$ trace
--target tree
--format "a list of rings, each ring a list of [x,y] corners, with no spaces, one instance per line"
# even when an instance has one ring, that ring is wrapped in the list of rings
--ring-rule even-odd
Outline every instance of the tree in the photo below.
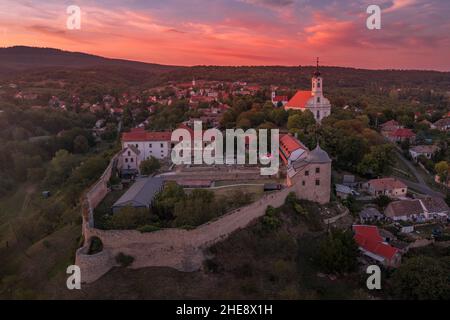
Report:
[[[150,215],[148,209],[139,209],[131,207],[126,207],[121,209],[112,216],[111,221],[111,227],[114,229],[135,229],[140,226],[145,225],[149,220]]]
[[[332,273],[342,273],[351,272],[355,270],[357,266],[358,247],[354,240],[351,231],[332,230],[320,244],[317,260],[318,264],[325,272]]]
[[[141,174],[146,175],[150,175],[157,171],[161,166],[159,160],[152,156],[148,159],[141,162],[140,166],[140,170]]]
[[[314,116],[311,111],[308,110],[303,112],[294,114],[288,117],[287,127],[289,130],[298,129],[305,129],[316,124],[316,122]]]
[[[445,161],[441,161],[435,165],[435,170],[438,176],[439,176],[440,182],[445,184],[447,181],[449,174],[449,164]]]
[[[391,280],[391,290],[394,297],[399,299],[418,300],[431,300],[442,299],[446,300],[450,299],[450,284],[448,274],[446,270],[440,261],[434,258],[423,256],[418,256],[409,259],[400,266],[394,273]]]
[[[359,173],[363,175],[375,176],[379,176],[384,174],[388,172],[390,167],[393,163],[393,158],[392,154],[393,152],[393,148],[390,144],[385,144],[372,147],[370,153],[365,155],[360,163],[357,168]]]
[[[78,135],[74,140],[73,145],[74,153],[81,153],[81,154],[85,153],[89,151],[89,143],[86,137],[82,135]]]
[[[55,186],[60,184],[65,181],[71,174],[73,169],[74,169],[78,162],[75,157],[66,150],[58,150],[50,163],[45,180],[45,183],[51,186]]]

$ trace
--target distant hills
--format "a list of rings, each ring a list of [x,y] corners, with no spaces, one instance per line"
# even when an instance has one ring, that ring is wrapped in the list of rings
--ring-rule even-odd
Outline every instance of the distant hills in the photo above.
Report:
[[[233,81],[243,81],[265,85],[277,85],[288,86],[292,88],[307,88],[310,84],[310,80],[314,67],[310,66],[301,67],[295,66],[242,66],[238,67],[218,66],[196,66],[192,67],[172,66],[117,59],[112,59],[79,52],[70,52],[57,49],[20,46],[5,48],[0,48],[0,74],[2,78],[40,79],[44,78],[75,77],[88,81],[92,79],[94,70],[99,83],[106,81],[122,82],[127,85],[152,85],[163,84],[169,81],[191,81],[193,77],[204,80]],[[411,70],[371,70],[337,67],[321,67],[327,89],[344,88],[382,87],[386,88],[395,87],[448,90],[450,86],[450,72],[446,72]]]
[[[102,67],[120,67],[140,69],[145,71],[160,72],[170,71],[177,67],[126,60],[106,58],[94,55],[78,52],[72,52],[49,48],[43,48],[20,46],[13,46],[15,47],[0,48],[0,69],[17,70],[51,67],[69,67],[73,68]]]

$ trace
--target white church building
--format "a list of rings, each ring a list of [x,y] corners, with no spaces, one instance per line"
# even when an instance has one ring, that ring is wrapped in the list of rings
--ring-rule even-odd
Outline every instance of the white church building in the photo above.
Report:
[[[319,70],[319,62],[317,59],[317,68],[313,75],[312,82],[312,86],[311,91],[299,91],[290,99],[288,103],[284,106],[285,110],[298,110],[302,111],[309,110],[313,113],[315,118],[317,122],[321,122],[321,120],[330,115],[331,111],[331,105],[329,100],[323,96],[323,79]]]

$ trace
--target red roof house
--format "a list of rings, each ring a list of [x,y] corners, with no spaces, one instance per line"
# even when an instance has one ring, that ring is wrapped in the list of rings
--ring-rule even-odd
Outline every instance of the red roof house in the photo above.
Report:
[[[414,132],[411,129],[401,128],[393,131],[388,134],[388,139],[392,142],[397,142],[408,141],[412,142],[414,141],[416,136]]]
[[[369,225],[354,225],[353,228],[354,234],[354,238],[360,249],[365,255],[381,263],[387,267],[398,267],[401,261],[401,256],[399,250],[395,248],[384,242],[383,238],[381,236],[377,227]]]

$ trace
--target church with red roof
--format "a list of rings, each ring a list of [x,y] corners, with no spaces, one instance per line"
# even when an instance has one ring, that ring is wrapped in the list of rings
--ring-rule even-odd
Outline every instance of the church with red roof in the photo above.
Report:
[[[312,82],[312,86],[310,91],[305,91],[301,90],[296,93],[287,103],[284,107],[286,111],[291,110],[298,110],[303,111],[310,110],[313,114],[316,120],[316,121],[320,123],[322,119],[329,116],[331,112],[331,105],[329,100],[323,96],[323,79],[319,70],[319,60],[317,60],[317,66],[316,70],[313,75]]]

